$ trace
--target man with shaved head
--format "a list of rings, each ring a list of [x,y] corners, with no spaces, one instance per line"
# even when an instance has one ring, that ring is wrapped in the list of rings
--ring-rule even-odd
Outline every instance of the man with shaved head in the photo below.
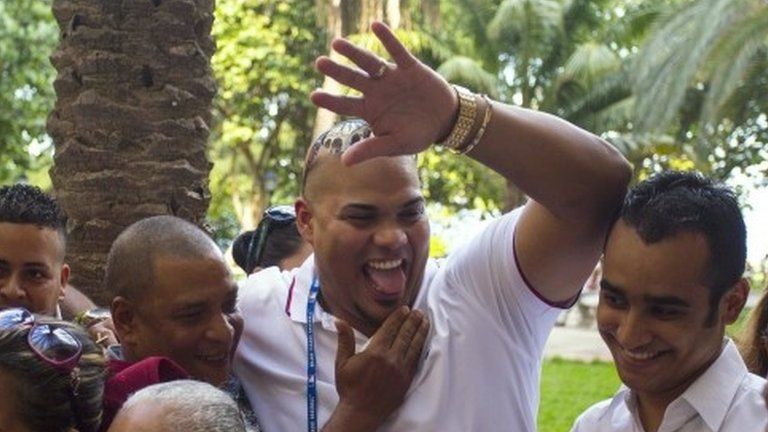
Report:
[[[230,317],[235,311],[237,287],[217,245],[207,234],[187,221],[171,216],[157,216],[142,220],[130,226],[115,240],[108,257],[104,285],[114,295],[111,310],[125,360],[132,362],[151,356],[170,357],[195,378],[218,386],[225,382],[229,375],[230,352],[233,346],[234,331]]]
[[[335,388],[333,353],[335,335],[334,320],[341,318],[352,325],[360,348],[393,312],[405,305],[428,315],[432,328],[422,363],[403,405],[379,430],[392,431],[535,431],[541,357],[544,344],[561,308],[571,306],[599,258],[609,228],[625,192],[630,173],[628,164],[615,149],[599,138],[552,116],[498,103],[450,84],[410,54],[384,24],[376,23],[371,27],[393,59],[391,63],[345,40],[335,40],[332,47],[359,67],[354,68],[324,57],[315,62],[320,72],[360,92],[361,96],[342,96],[319,92],[312,95],[313,103],[338,113],[363,118],[343,121],[333,126],[311,145],[306,160],[302,195],[295,205],[299,230],[316,252],[297,270],[289,273],[270,268],[251,276],[241,294],[240,307],[247,322],[234,364],[257,414],[269,413],[263,424],[266,430],[314,430],[336,407],[345,405]],[[479,235],[453,253],[442,267],[428,259],[429,225],[414,156],[436,142],[485,164],[519,187],[532,199],[523,207],[494,220]]]

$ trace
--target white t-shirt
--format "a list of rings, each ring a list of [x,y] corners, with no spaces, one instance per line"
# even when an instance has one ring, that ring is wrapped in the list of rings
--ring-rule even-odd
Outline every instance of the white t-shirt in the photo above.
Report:
[[[424,282],[413,306],[428,313],[431,326],[423,360],[403,405],[380,430],[388,431],[534,431],[539,395],[539,377],[543,347],[559,311],[541,300],[527,285],[517,266],[513,246],[513,234],[520,210],[493,221],[477,237],[451,255],[439,269],[430,259],[425,270]],[[240,308],[245,319],[245,329],[237,351],[234,367],[265,430],[271,432],[307,430],[306,380],[307,374],[306,305],[315,262],[311,256],[299,269],[289,273],[270,268],[251,276],[240,291]],[[334,383],[334,362],[337,345],[337,336],[332,317],[317,303],[314,318],[314,329],[317,361],[318,415],[320,427],[326,422],[338,401]],[[356,333],[358,351],[364,347],[367,337]]]
[[[718,359],[681,395],[669,404],[657,432],[763,432],[768,430],[768,411],[763,394],[766,381],[759,376],[749,373],[734,343],[728,340]],[[637,411],[637,403],[630,389],[622,385],[613,398],[602,401],[589,408],[576,421],[571,432],[644,432]]]

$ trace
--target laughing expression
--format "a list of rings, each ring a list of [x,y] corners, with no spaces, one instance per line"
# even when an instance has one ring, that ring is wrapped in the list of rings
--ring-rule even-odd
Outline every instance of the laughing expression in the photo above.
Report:
[[[425,213],[425,204],[413,159],[408,157],[379,158],[349,167],[345,166],[336,158],[327,158],[315,169],[307,187],[309,194],[297,204],[298,224],[303,236],[314,246],[316,264],[321,283],[321,302],[332,314],[347,321],[361,332],[371,335],[391,312],[399,306],[412,304],[420,287],[428,254],[429,225]],[[311,186],[311,182],[322,182],[321,187]]]

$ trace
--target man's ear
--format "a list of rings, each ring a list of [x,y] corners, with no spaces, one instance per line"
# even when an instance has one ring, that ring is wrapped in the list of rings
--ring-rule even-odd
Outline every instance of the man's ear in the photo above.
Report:
[[[133,339],[136,332],[136,319],[134,305],[132,302],[120,296],[116,296],[112,301],[110,309],[112,318],[118,338],[122,344],[129,345],[133,342]]]
[[[742,278],[725,293],[721,302],[721,306],[723,311],[723,319],[725,324],[731,324],[736,321],[745,305],[750,291],[749,282],[744,278]]]
[[[304,198],[300,198],[295,202],[296,222],[297,228],[302,237],[306,241],[313,245],[313,235],[312,218],[313,216],[308,202]]]
[[[70,274],[70,268],[67,264],[63,264],[61,268],[60,275],[60,292],[58,298],[60,300],[64,299],[65,294],[65,290],[67,286]]]

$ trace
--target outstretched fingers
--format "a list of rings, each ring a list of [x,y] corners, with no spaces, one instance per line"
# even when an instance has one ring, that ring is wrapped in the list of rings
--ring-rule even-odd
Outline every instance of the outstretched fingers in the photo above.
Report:
[[[371,78],[377,78],[381,73],[382,64],[386,66],[386,61],[382,59],[376,54],[345,39],[335,39],[332,43],[332,48],[338,53],[346,57],[361,69]]]
[[[326,56],[322,56],[317,59],[315,63],[315,68],[323,74],[342,84],[362,92],[365,88],[370,79],[369,75],[357,69],[341,64]]]
[[[418,61],[398,39],[387,25],[381,22],[377,21],[371,24],[371,29],[391,56],[394,62],[400,67],[407,68],[418,62]]]
[[[357,117],[363,117],[364,109],[364,101],[359,97],[339,95],[335,95],[321,90],[315,90],[310,96],[311,101],[316,105],[334,112],[338,114]]]

